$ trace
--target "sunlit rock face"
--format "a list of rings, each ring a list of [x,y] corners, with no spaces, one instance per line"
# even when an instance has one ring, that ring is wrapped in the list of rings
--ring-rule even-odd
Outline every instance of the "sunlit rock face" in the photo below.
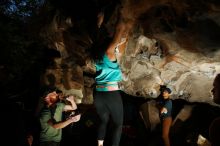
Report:
[[[123,56],[120,62],[123,74],[123,80],[121,83],[122,90],[128,94],[145,98],[156,98],[159,93],[159,85],[166,85],[172,89],[172,99],[181,98],[191,102],[205,102],[212,103],[212,95],[211,91],[214,78],[220,71],[220,5],[219,1],[196,1],[178,0],[180,1],[164,0],[153,1],[145,0],[136,1],[130,0],[122,0],[120,4],[124,7],[120,7],[118,1],[113,1],[113,4],[107,0],[102,3],[98,1],[94,4],[93,0],[88,2],[99,7],[105,5],[112,4],[111,8],[108,12],[109,18],[102,23],[110,35],[114,30],[116,16],[118,11],[122,12],[123,17],[130,21],[134,22],[127,47]],[[49,48],[57,50],[60,54],[60,57],[54,59],[55,64],[46,71],[42,81],[45,84],[49,84],[48,74],[53,74],[56,81],[53,83],[67,93],[73,90],[80,91],[80,102],[92,103],[93,99],[92,94],[92,90],[94,83],[94,75],[95,71],[94,66],[88,52],[91,52],[91,47],[95,41],[94,37],[97,31],[102,32],[102,30],[97,30],[96,23],[98,8],[91,9],[88,5],[82,5],[82,3],[76,3],[69,1],[57,7],[59,0],[55,4],[57,12],[53,13],[51,21],[44,27],[41,34]],[[81,8],[89,9],[89,13],[76,9],[70,9],[70,5]],[[97,35],[98,41],[103,41]]]
[[[210,54],[205,54],[199,51],[197,52],[192,52],[180,46],[175,40],[175,34],[157,34],[157,37],[165,40],[162,42],[155,42],[155,39],[150,39],[144,36],[140,36],[136,39],[131,40],[134,45],[128,46],[126,54],[122,62],[122,67],[124,74],[123,89],[128,93],[136,96],[151,97],[157,97],[159,93],[158,94],[159,85],[164,84],[171,88],[173,92],[173,98],[181,98],[194,102],[192,101],[212,102],[211,93],[212,85],[214,77],[220,72],[219,67],[220,67],[218,51],[211,56],[213,57],[207,56]],[[158,46],[154,43],[165,43]],[[164,53],[164,49],[166,49],[167,53]],[[166,44],[166,48],[162,47]]]

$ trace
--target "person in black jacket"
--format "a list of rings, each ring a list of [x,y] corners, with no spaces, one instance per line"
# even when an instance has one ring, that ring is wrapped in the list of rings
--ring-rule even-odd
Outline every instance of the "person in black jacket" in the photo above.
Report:
[[[162,125],[162,137],[164,144],[164,146],[170,146],[170,144],[169,133],[172,122],[172,100],[170,99],[171,89],[166,87],[161,90],[161,94],[162,93],[160,98],[159,99],[159,112],[160,118]]]

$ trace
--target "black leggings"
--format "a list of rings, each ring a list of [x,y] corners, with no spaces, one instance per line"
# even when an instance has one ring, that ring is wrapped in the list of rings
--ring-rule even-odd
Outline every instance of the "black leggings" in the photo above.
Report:
[[[105,135],[106,133],[106,129],[109,119],[110,115],[111,116],[113,123],[113,129],[112,141],[112,145],[117,146],[119,146],[121,136],[123,121],[123,105],[120,93],[119,91],[95,91],[94,96],[94,104],[96,108],[98,114],[101,120],[101,122],[98,129],[98,140],[104,140]]]

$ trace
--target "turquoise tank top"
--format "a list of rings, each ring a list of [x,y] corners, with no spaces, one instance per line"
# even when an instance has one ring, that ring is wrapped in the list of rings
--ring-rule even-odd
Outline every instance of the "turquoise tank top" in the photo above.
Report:
[[[116,62],[118,61],[113,61],[109,60],[108,56],[106,54],[103,56],[103,60],[96,62],[95,67],[96,65],[96,76],[95,78],[96,84],[100,85],[103,84],[110,82],[118,82],[122,80],[122,75],[120,67],[118,63]]]

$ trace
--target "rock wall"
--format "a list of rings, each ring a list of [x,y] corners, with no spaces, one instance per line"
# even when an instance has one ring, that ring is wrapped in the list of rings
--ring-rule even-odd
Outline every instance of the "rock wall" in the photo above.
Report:
[[[117,0],[112,7],[108,19],[104,20],[102,25],[107,31],[110,36],[114,30],[115,22],[118,12],[121,11],[124,17],[130,21],[134,21],[134,25],[131,36],[124,55],[120,63],[123,74],[123,80],[121,83],[122,90],[128,94],[145,98],[154,98],[158,96],[159,92],[159,87],[161,84],[166,85],[172,89],[172,99],[180,98],[192,102],[207,102],[213,104],[211,91],[214,78],[220,71],[220,6],[218,1],[207,2],[203,1],[173,1],[169,0],[151,1],[142,0],[135,3],[131,0],[122,0],[120,4]],[[103,29],[97,29],[95,24],[97,17],[97,11],[89,11],[90,13],[69,9],[70,3],[76,7],[80,4],[69,1],[59,7],[53,6],[56,11],[48,11],[51,13],[49,21],[41,31],[41,36],[45,41],[49,48],[56,50],[60,53],[60,57],[53,57],[54,64],[48,68],[42,78],[42,83],[48,85],[51,75],[55,80],[54,85],[60,88],[67,94],[77,94],[79,98],[79,102],[83,102],[89,104],[93,102],[92,92],[93,90],[95,69],[92,60],[88,57],[95,40],[96,32],[102,33]],[[105,0],[104,5],[113,4]],[[96,0],[98,7],[100,2]],[[98,41],[102,40],[100,36]],[[76,17],[79,13],[80,17]]]

